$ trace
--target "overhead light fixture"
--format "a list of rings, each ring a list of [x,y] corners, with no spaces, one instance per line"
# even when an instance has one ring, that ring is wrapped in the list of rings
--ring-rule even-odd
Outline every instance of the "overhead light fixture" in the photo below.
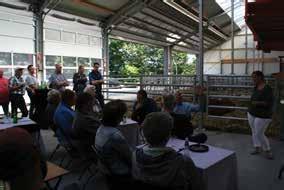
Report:
[[[195,15],[180,5],[178,4],[173,0],[163,0],[163,2],[175,9],[179,11],[180,12],[193,20],[198,23],[199,23],[199,17]],[[224,39],[227,39],[227,36],[225,35],[224,34],[213,27],[209,25],[208,28],[211,31],[219,36]],[[207,26],[208,24],[208,22],[203,21],[203,26]]]

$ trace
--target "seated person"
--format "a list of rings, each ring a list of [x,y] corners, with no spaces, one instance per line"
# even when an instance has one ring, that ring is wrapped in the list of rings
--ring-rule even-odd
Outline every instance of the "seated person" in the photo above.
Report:
[[[186,115],[189,119],[190,121],[191,119],[191,114],[192,112],[196,112],[200,111],[200,106],[197,104],[192,104],[187,102],[183,102],[183,100],[182,93],[179,91],[177,91],[175,95],[176,97],[175,106],[173,110],[174,113],[179,114]]]
[[[72,136],[79,146],[80,146],[79,150],[87,154],[92,151],[91,150],[91,146],[94,143],[97,130],[101,124],[101,123],[98,116],[93,110],[92,105],[94,100],[92,96],[89,94],[84,92],[84,93],[79,94],[76,100],[76,108],[74,121],[73,123]]]
[[[54,119],[54,114],[57,108],[57,107],[61,101],[61,93],[57,90],[53,89],[49,91],[47,95],[47,105],[45,109],[45,124],[46,126],[51,128],[55,133],[56,130],[54,124],[53,117]]]
[[[167,143],[171,135],[171,132],[173,128],[173,120],[171,116],[167,113],[163,112],[156,112],[147,115],[142,125],[142,129],[147,142],[146,145],[138,149],[133,153],[133,157],[132,174],[134,179],[157,187],[171,189],[197,190],[201,189],[201,179],[193,162],[190,157],[177,153],[174,149],[167,147]]]
[[[99,114],[100,115],[101,115],[102,109],[99,102],[96,97],[96,91],[95,86],[91,85],[87,85],[84,90],[83,92],[87,93],[91,95],[92,95],[92,96],[94,100],[92,104],[93,106],[93,110],[94,112]]]
[[[174,113],[175,99],[174,95],[168,94],[170,95],[164,95],[163,98],[163,109],[166,113],[167,112],[173,117],[174,121],[174,126],[172,131],[172,135],[175,136],[180,139],[184,139],[187,137],[191,136],[193,133],[193,127],[190,120],[188,116],[183,114],[178,114]]]
[[[62,95],[62,99],[56,110],[54,114],[54,123],[57,127],[56,131],[56,135],[60,143],[64,144],[70,142],[71,138],[71,134],[73,122],[75,114],[75,113],[71,107],[75,105],[76,97],[75,92],[72,91],[68,89],[64,91],[63,91],[61,97]]]
[[[137,100],[134,104],[131,118],[136,121],[140,124],[142,123],[147,114],[158,111],[158,108],[156,102],[152,99],[147,97],[147,92],[144,90],[139,90],[137,93]]]
[[[41,164],[39,152],[35,148],[31,135],[25,130],[20,128],[15,127],[0,131],[0,190],[3,184],[6,188],[3,189],[20,190],[39,190],[43,185],[43,180],[46,171],[41,170]]]
[[[103,113],[102,124],[97,131],[95,139],[95,146],[98,151],[98,155],[99,153],[101,158],[102,157],[104,161],[103,165],[109,170],[109,176],[113,179],[129,179],[131,175],[131,156],[132,152],[130,147],[122,133],[117,128],[123,119],[123,117],[127,110],[126,104],[121,100],[115,100],[106,104],[103,109]]]

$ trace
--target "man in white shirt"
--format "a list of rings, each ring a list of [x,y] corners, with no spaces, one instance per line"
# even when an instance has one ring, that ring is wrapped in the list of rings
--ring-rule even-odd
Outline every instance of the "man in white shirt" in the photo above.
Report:
[[[36,79],[35,72],[36,70],[34,66],[33,65],[29,65],[27,68],[29,73],[26,77],[25,80],[27,86],[26,89],[28,93],[28,95],[30,99],[30,107],[29,114],[30,118],[32,116],[35,109],[35,91],[38,87],[39,83],[37,77]]]

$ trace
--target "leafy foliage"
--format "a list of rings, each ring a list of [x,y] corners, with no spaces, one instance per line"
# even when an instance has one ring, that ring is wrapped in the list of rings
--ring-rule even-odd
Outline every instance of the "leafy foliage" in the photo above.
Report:
[[[130,76],[137,75],[163,74],[163,65],[164,53],[163,49],[151,46],[118,40],[116,39],[111,39],[109,47],[110,61],[110,75],[116,75]],[[188,56],[186,53],[178,52],[173,52],[173,74],[195,74],[195,60],[192,61],[192,63],[188,63]]]

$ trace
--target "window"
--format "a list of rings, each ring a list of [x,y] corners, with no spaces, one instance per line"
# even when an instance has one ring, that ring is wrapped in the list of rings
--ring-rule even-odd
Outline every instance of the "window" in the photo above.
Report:
[[[19,66],[27,66],[31,64],[33,64],[33,56],[32,54],[28,54],[14,53],[13,55],[14,61],[14,65]]]
[[[45,29],[45,39],[47,40],[51,40],[60,41],[60,32],[59,30]]]
[[[62,39],[60,39],[64,42],[75,43],[75,33],[67,32],[62,32]]]
[[[96,37],[92,36],[90,38],[90,45],[95,46],[100,46],[101,44],[101,38]]]
[[[78,34],[77,33],[76,43],[81,44],[83,44],[88,45],[89,43],[89,36],[88,35]]]
[[[46,58],[45,61],[46,66],[54,66],[56,64],[60,64],[61,62],[61,56],[52,56],[48,55],[44,57]]]
[[[0,53],[0,65],[11,65],[12,64],[11,61],[11,53],[1,52]]]
[[[10,68],[0,68],[4,71],[4,75],[6,78],[10,78],[12,75],[12,69]]]
[[[55,72],[55,69],[46,69],[46,76],[45,80],[49,80],[50,76]]]
[[[73,76],[75,72],[76,74],[76,69],[63,69],[63,73],[67,80],[68,79],[73,79]]]
[[[76,57],[65,57],[64,55],[63,60],[63,66],[66,67],[76,67]]]
[[[94,63],[99,63],[100,65],[100,67],[102,67],[102,63],[101,59],[93,58],[91,58],[91,65],[92,67]]]
[[[86,67],[90,67],[91,66],[90,61],[90,59],[88,58],[79,57],[78,60],[78,66],[82,65]]]

